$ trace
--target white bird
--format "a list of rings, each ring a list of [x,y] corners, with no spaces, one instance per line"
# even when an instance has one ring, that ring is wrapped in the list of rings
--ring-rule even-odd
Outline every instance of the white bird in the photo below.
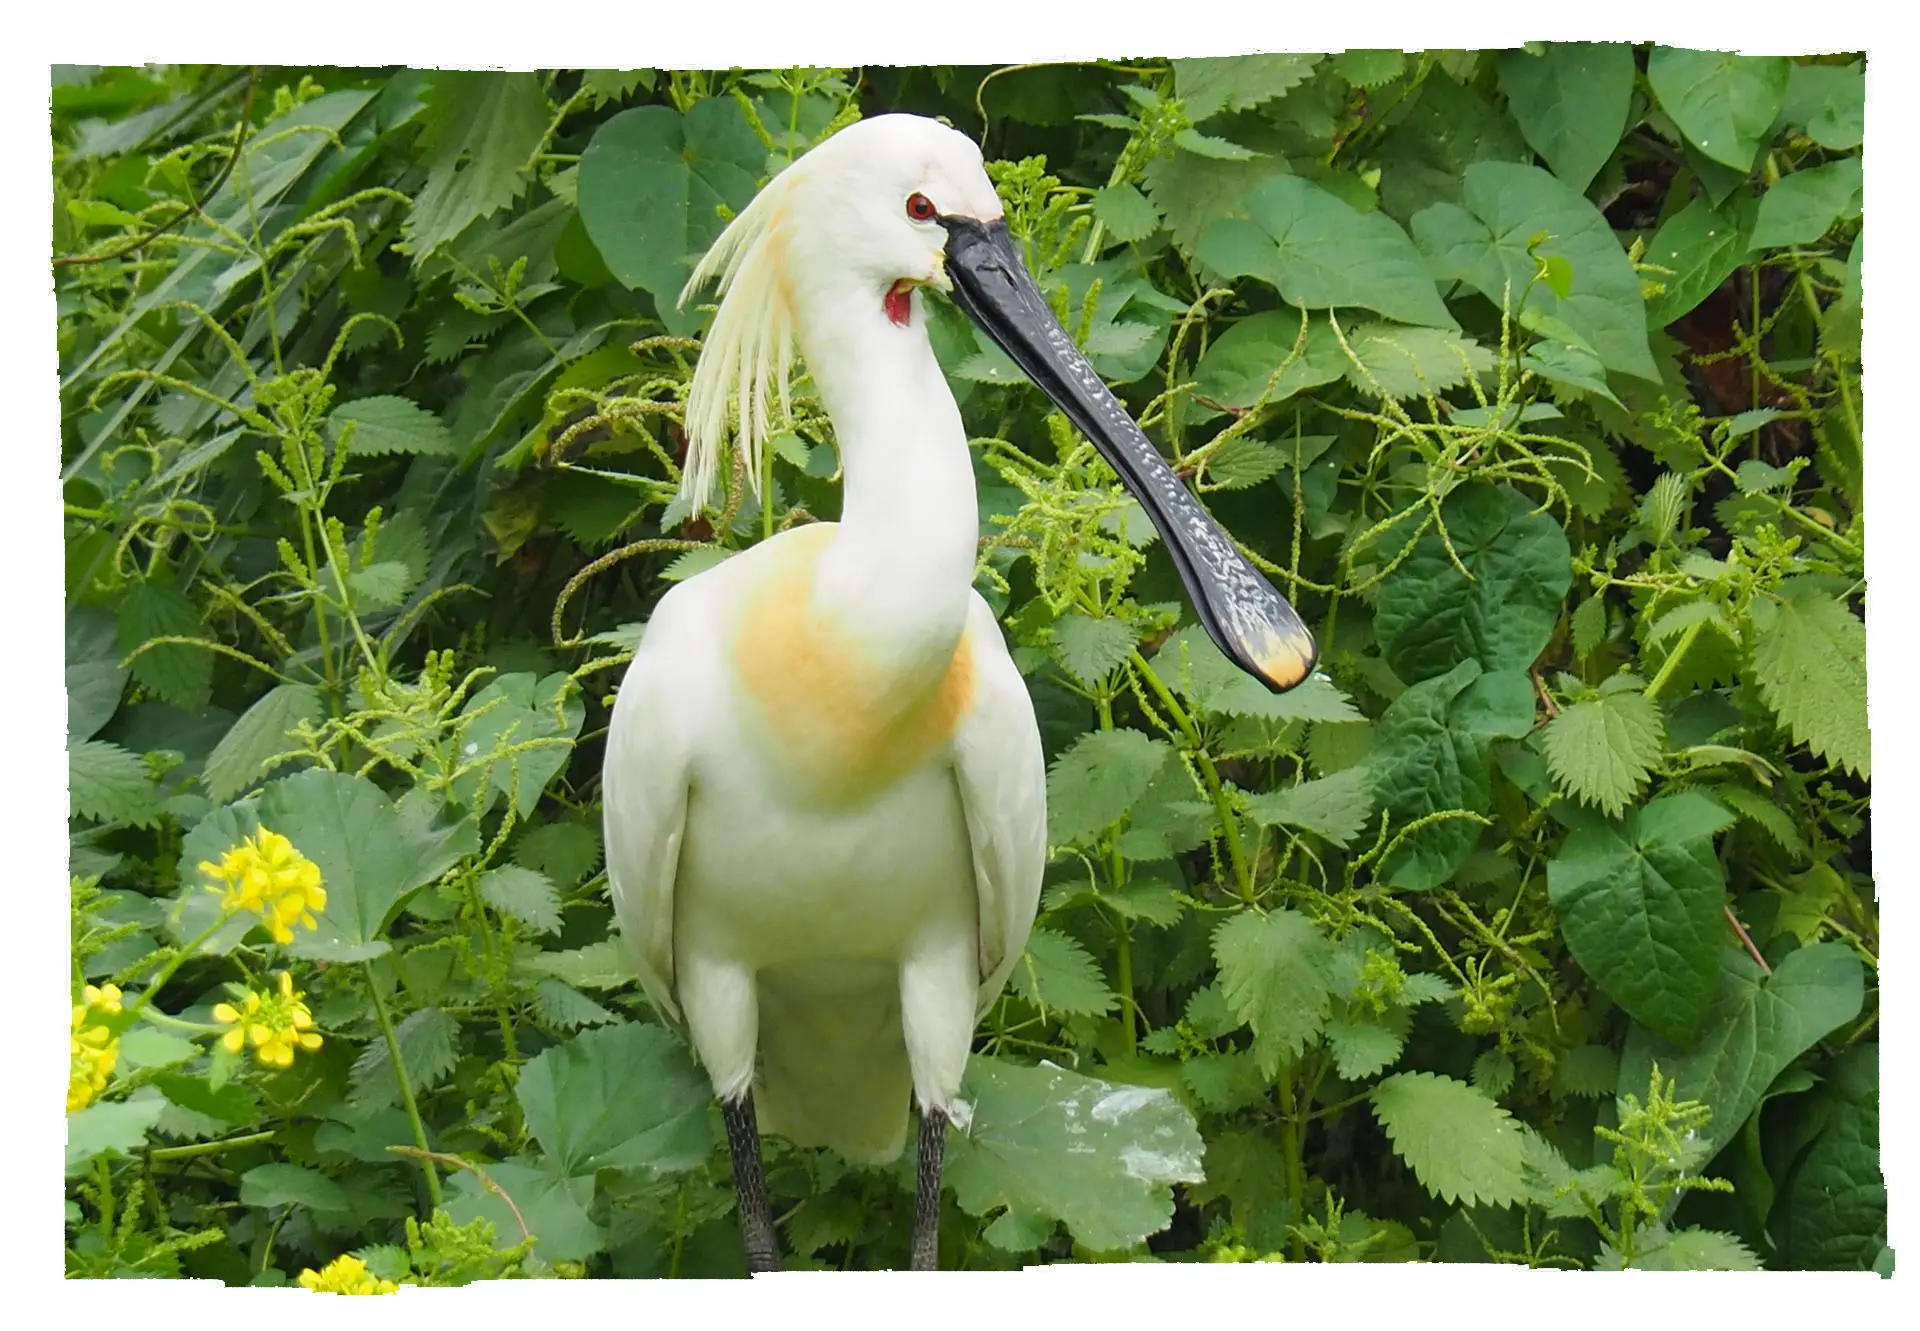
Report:
[[[976,145],[931,119],[888,114],[845,127],[776,176],[705,254],[681,299],[716,277],[722,294],[688,396],[685,492],[696,506],[708,499],[729,424],[755,478],[775,399],[786,408],[788,372],[797,349],[832,423],[845,476],[842,520],[794,527],[672,588],[659,602],[616,698],[603,768],[607,865],[619,926],[653,1006],[690,1040],[723,1107],[750,1270],[779,1269],[757,1138],[760,1128],[873,1165],[899,1156],[913,1100],[921,1112],[913,1268],[935,1268],[941,1153],[977,1023],[1026,947],[1046,857],[1044,760],[1032,703],[989,608],[972,587],[980,526],[966,432],[928,338],[920,287],[946,291],[1098,445],[1156,522],[1210,634],[1233,659],[1279,690],[1311,672],[1316,647],[1298,617],[1200,509],[1057,324],[1014,247]]]

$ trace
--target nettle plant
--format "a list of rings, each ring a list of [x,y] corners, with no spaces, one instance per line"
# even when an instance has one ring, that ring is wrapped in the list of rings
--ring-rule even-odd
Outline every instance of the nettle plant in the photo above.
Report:
[[[1504,52],[1352,52],[1048,68],[504,73],[174,69],[56,72],[54,134],[65,502],[74,977],[66,1229],[73,1275],[193,1275],[359,1293],[498,1277],[715,1274],[742,1270],[726,1161],[704,1077],[632,983],[600,874],[598,767],[611,690],[663,587],[840,504],[833,439],[804,376],[757,478],[734,464],[716,514],[679,506],[681,414],[706,312],[676,304],[691,261],[773,172],[860,114],[913,109],[981,134],[1011,225],[1064,327],[1324,644],[1320,675],[1279,697],[1234,670],[1193,626],[1151,526],[1090,447],[955,312],[928,298],[934,342],[973,434],[982,514],[979,577],[1033,692],[1049,757],[1049,878],[1026,957],[982,1027],[948,1164],[947,1264],[989,1269],[1046,1260],[1494,1261],[1585,1268],[1889,1267],[1878,1156],[1877,913],[1868,857],[1860,400],[1862,62],[1551,44]],[[768,1176],[793,1264],[861,1268],[904,1262],[911,1176],[772,1144]]]

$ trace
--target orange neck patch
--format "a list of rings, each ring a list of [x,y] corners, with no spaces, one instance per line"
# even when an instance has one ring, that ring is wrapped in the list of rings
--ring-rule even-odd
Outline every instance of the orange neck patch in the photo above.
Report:
[[[962,633],[943,671],[897,669],[876,665],[846,628],[821,615],[812,601],[818,559],[835,534],[832,524],[820,523],[788,538],[790,553],[747,599],[734,641],[733,662],[743,689],[758,707],[758,720],[787,760],[829,798],[846,801],[874,792],[919,764],[948,742],[974,700],[975,666],[970,640]]]

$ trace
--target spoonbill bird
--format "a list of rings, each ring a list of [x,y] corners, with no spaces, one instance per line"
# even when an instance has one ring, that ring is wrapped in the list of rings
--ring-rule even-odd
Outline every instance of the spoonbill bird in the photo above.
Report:
[[[842,520],[793,527],[676,586],[661,598],[616,697],[603,770],[607,867],[620,928],[652,1005],[692,1042],[723,1108],[750,1271],[780,1268],[759,1150],[760,1127],[863,1164],[887,1163],[904,1150],[911,1097],[921,1111],[912,1268],[935,1269],[942,1147],[977,1023],[1023,952],[1036,912],[1046,851],[1044,758],[1032,703],[987,603],[972,589],[980,525],[966,432],[929,341],[920,287],[944,291],[1099,448],[1157,526],[1209,635],[1233,661],[1279,691],[1311,672],[1317,648],[1298,616],[1200,508],[1060,327],[1015,248],[977,146],[929,118],[889,114],[849,125],[781,171],[731,223],[696,268],[681,300],[716,277],[722,294],[687,398],[684,491],[697,507],[710,497],[721,448],[731,432],[754,478],[797,349],[831,419],[845,475]]]

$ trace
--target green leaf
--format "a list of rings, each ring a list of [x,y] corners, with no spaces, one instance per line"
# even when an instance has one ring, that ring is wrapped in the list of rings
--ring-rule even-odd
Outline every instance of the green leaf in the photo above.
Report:
[[[1861,146],[1864,136],[1864,77],[1862,65],[1857,61],[1841,66],[1795,62],[1791,67],[1781,117],[1788,124],[1801,126],[1815,142],[1832,151],[1849,151]]]
[[[1448,1203],[1488,1206],[1507,1206],[1527,1196],[1522,1132],[1506,1111],[1467,1084],[1429,1072],[1398,1073],[1375,1085],[1370,1095],[1373,1111],[1395,1148],[1428,1192]]]
[[[1370,89],[1382,86],[1403,74],[1407,61],[1406,51],[1398,50],[1372,49],[1350,49],[1332,56],[1333,67],[1340,76],[1355,88]]]
[[[1125,1251],[1166,1227],[1173,1215],[1172,1183],[1199,1183],[1203,1145],[1190,1114],[1165,1090],[1117,1085],[1046,1064],[1030,1068],[976,1055],[969,1063],[961,1095],[971,1104],[971,1123],[950,1138],[944,1174],[962,1210],[979,1218],[1001,1212],[986,1236],[1001,1247],[1034,1248],[1062,1221],[1080,1244],[1094,1251]]]
[[[1484,1051],[1474,1061],[1470,1074],[1473,1087],[1490,1098],[1496,1099],[1507,1092],[1512,1086],[1516,1069],[1513,1058],[1503,1050],[1496,1048]]]
[[[1396,399],[1410,399],[1443,392],[1491,372],[1496,364],[1493,354],[1469,337],[1447,330],[1374,324],[1361,326],[1347,335],[1352,355],[1343,372],[1356,389]]]
[[[1247,813],[1262,826],[1284,825],[1311,832],[1344,849],[1359,832],[1374,811],[1374,775],[1364,766],[1356,766],[1327,776],[1247,798]]]
[[[600,864],[602,853],[601,835],[597,827],[578,822],[555,822],[541,825],[523,833],[515,844],[513,856],[517,863],[542,872],[557,885],[569,887],[582,882]]]
[[[381,935],[405,897],[444,873],[458,857],[453,828],[429,826],[401,814],[381,790],[363,776],[314,769],[274,782],[265,789],[256,808],[260,825],[289,838],[296,848],[319,866],[328,901],[314,933],[296,929],[294,954],[341,960],[338,949],[346,949],[355,960],[387,951]]]
[[[1475,90],[1444,76],[1429,77],[1407,93],[1412,107],[1390,128],[1380,153],[1380,201],[1382,209],[1405,226],[1419,210],[1435,202],[1461,203],[1465,169],[1481,160],[1531,161],[1530,149],[1511,118],[1495,108]]]
[[[131,668],[135,680],[160,698],[190,712],[198,711],[207,702],[212,678],[212,654],[204,648],[171,642],[131,655],[155,637],[205,637],[197,610],[169,578],[149,578],[133,583],[122,596],[118,609],[118,642],[123,657],[132,656]]]
[[[1152,669],[1167,686],[1207,712],[1281,722],[1293,721],[1350,722],[1362,719],[1347,695],[1319,674],[1283,694],[1273,694],[1238,667],[1229,662],[1201,629],[1192,626],[1175,631],[1166,639],[1152,661]]]
[[[717,566],[729,558],[732,552],[716,547],[702,547],[681,552],[661,573],[662,580],[670,582],[681,582]]]
[[[1374,627],[1388,663],[1401,679],[1417,682],[1443,673],[1465,660],[1476,660],[1486,671],[1524,670],[1531,666],[1553,632],[1572,580],[1571,549],[1561,525],[1511,488],[1470,483],[1457,488],[1442,504],[1440,516],[1448,537],[1433,529],[1421,538],[1410,555],[1381,585]]]
[[[1588,1098],[1612,1096],[1618,1077],[1618,1054],[1607,1046],[1583,1045],[1567,1050],[1556,1065],[1555,1072],[1558,1085],[1567,1095]]]
[[[535,986],[534,1005],[536,1014],[543,1023],[567,1030],[575,1030],[585,1026],[611,1024],[622,1020],[616,1014],[565,983],[554,979],[543,979]]]
[[[539,871],[518,865],[501,865],[490,870],[479,879],[478,888],[482,899],[504,914],[520,921],[539,933],[555,934],[561,930],[562,922],[557,891],[552,882]]]
[[[1752,637],[1751,658],[1754,677],[1765,701],[1796,741],[1807,745],[1817,755],[1864,778],[1870,775],[1870,740],[1867,714],[1866,637],[1864,624],[1840,599],[1806,591],[1782,597],[1756,596],[1751,610],[1757,632]]]
[[[1632,47],[1621,43],[1543,43],[1537,55],[1525,50],[1502,51],[1497,58],[1500,86],[1528,144],[1544,159],[1557,177],[1572,189],[1583,193],[1612,155],[1626,127],[1636,72]]]
[[[537,976],[550,976],[575,987],[605,990],[621,988],[634,983],[637,977],[625,950],[619,939],[605,939],[576,949],[536,952],[516,958],[515,967],[521,972]]]
[[[324,709],[318,689],[309,684],[293,683],[278,685],[257,700],[227,731],[205,761],[202,780],[213,803],[229,802],[272,771],[268,761],[294,747],[287,734],[300,723],[318,721]]]
[[[1264,400],[1270,403],[1281,402],[1292,395],[1339,379],[1349,364],[1329,322],[1323,318],[1312,320],[1299,355],[1293,353],[1300,339],[1302,315],[1284,310],[1253,314],[1232,325],[1210,345],[1194,369],[1198,395],[1228,407],[1250,408]]]
[[[1197,124],[1221,112],[1249,110],[1282,96],[1307,79],[1321,56],[1314,54],[1285,53],[1173,60],[1176,96],[1182,102],[1187,116]]]
[[[119,1066],[155,1069],[176,1066],[199,1056],[203,1050],[194,1042],[163,1032],[151,1026],[140,1024],[128,1030],[119,1039]]]
[[[1438,202],[1414,215],[1412,229],[1420,250],[1429,256],[1434,274],[1444,281],[1464,281],[1495,305],[1558,319],[1591,345],[1608,368],[1656,383],[1659,377],[1647,343],[1646,315],[1637,276],[1612,229],[1591,202],[1547,172],[1535,166],[1484,160],[1466,168],[1462,206]],[[1571,296],[1560,297],[1545,283],[1534,284],[1539,259],[1564,259],[1572,269]]]
[[[698,326],[702,316],[691,308],[683,312],[674,309],[693,265],[725,225],[719,210],[741,211],[753,197],[767,153],[732,97],[715,97],[696,102],[684,115],[667,106],[641,106],[620,113],[600,124],[581,159],[578,189],[580,216],[611,273],[626,287],[648,291],[671,332],[686,333]]]
[[[484,1218],[493,1225],[499,1243],[519,1242],[521,1218],[537,1241],[533,1251],[544,1262],[584,1261],[605,1247],[606,1233],[592,1220],[588,1210],[594,1199],[595,1183],[593,1177],[567,1177],[556,1170],[551,1162],[533,1163],[517,1157],[484,1166],[489,1179],[514,1202],[512,1207],[469,1170],[460,1170],[452,1175],[446,1210],[457,1225]]]
[[[1813,168],[1793,172],[1775,183],[1760,200],[1750,243],[1753,250],[1808,245],[1818,242],[1837,222],[1861,216],[1863,178],[1862,163],[1859,157],[1848,157]]]
[[[1604,599],[1598,594],[1583,600],[1570,617],[1569,625],[1571,642],[1576,658],[1583,661],[1590,657],[1606,635],[1607,621]]]
[[[1191,258],[1206,231],[1215,223],[1227,219],[1247,217],[1247,196],[1262,183],[1287,173],[1286,161],[1264,156],[1240,161],[1224,161],[1178,150],[1170,157],[1157,158],[1145,167],[1144,180],[1147,193],[1180,251]]]
[[[1330,1020],[1325,1027],[1324,1038],[1334,1058],[1335,1070],[1341,1078],[1351,1081],[1367,1080],[1377,1076],[1399,1059],[1410,1024],[1403,1009],[1391,1009],[1388,1016],[1379,1021]]]
[[[1600,808],[1611,817],[1617,817],[1645,786],[1648,774],[1664,753],[1665,725],[1659,707],[1642,693],[1622,691],[1566,706],[1543,730],[1542,743],[1547,764],[1557,783],[1584,803]]]
[[[461,718],[472,718],[461,733],[459,754],[462,771],[451,786],[454,798],[482,813],[490,808],[496,793],[509,794],[521,818],[531,816],[548,782],[566,765],[586,712],[576,683],[563,672],[537,679],[531,671],[498,676],[485,688],[472,696],[462,709]]]
[[[336,1214],[351,1214],[353,1203],[339,1183],[318,1171],[295,1164],[275,1162],[256,1166],[240,1176],[239,1199],[243,1204],[260,1207],[301,1206],[311,1210]]]
[[[1671,270],[1671,275],[1659,275],[1664,290],[1647,303],[1647,322],[1654,327],[1666,327],[1694,309],[1711,294],[1745,261],[1752,247],[1749,237],[1753,208],[1743,201],[1733,201],[1723,210],[1702,195],[1663,222],[1646,249],[1645,262]]]
[[[1090,841],[1125,816],[1146,791],[1172,747],[1133,729],[1089,732],[1054,762],[1047,777],[1047,810],[1050,841],[1057,847]]]
[[[713,1142],[706,1112],[712,1089],[679,1042],[661,1026],[622,1023],[589,1030],[536,1056],[523,1068],[515,1091],[530,1130],[568,1177],[586,1174],[598,1168],[639,1169],[654,1173],[680,1172],[703,1162]]]
[[[96,607],[81,607],[68,614],[65,630],[65,681],[68,715],[68,741],[76,744],[93,738],[116,714],[131,671],[120,665],[120,655],[116,650],[116,625],[113,616]]]
[[[134,1101],[99,1101],[66,1116],[65,1172],[69,1178],[82,1171],[94,1158],[103,1154],[135,1154],[145,1145],[148,1131],[152,1129],[166,1106],[164,1098],[155,1097]]]
[[[1233,490],[1251,488],[1277,475],[1289,465],[1293,457],[1292,449],[1243,436],[1229,440],[1210,456],[1205,463],[1205,475],[1212,488]]]
[[[1096,686],[1131,653],[1136,643],[1135,630],[1125,621],[1109,618],[1094,618],[1071,611],[1053,624],[1055,656],[1064,669],[1090,687]]]
[[[1664,1235],[1655,1232],[1644,1236],[1631,1266],[1637,1270],[1676,1271],[1758,1271],[1763,1269],[1759,1259],[1740,1239],[1730,1234],[1693,1227]],[[1605,1270],[1605,1258],[1612,1250],[1607,1248],[1597,1266]]]
[[[1630,1029],[1620,1064],[1618,1092],[1644,1096],[1653,1064],[1674,1081],[1674,1098],[1702,1100],[1714,1111],[1712,1121],[1702,1129],[1701,1158],[1711,1158],[1736,1135],[1776,1077],[1819,1039],[1857,1016],[1865,999],[1861,962],[1846,943],[1828,941],[1787,954],[1766,978],[1742,948],[1730,947],[1722,951],[1719,986],[1705,1019],[1689,1043],[1678,1046],[1638,1024]]]
[[[1849,1047],[1835,1059],[1816,1094],[1825,1117],[1817,1137],[1786,1173],[1770,1220],[1784,1264],[1798,1270],[1867,1270],[1884,1243],[1887,1229],[1887,1189],[1881,1166],[1879,1045],[1868,1044]]]
[[[409,1014],[396,1025],[394,1032],[412,1089],[418,1094],[434,1088],[455,1067],[460,1028],[456,1019],[438,1007],[425,1007]],[[399,1105],[402,1101],[398,1080],[393,1071],[390,1052],[384,1039],[373,1039],[364,1048],[351,1069],[352,1103],[363,1110]]]
[[[1123,243],[1132,243],[1148,238],[1159,226],[1159,214],[1147,197],[1135,186],[1125,182],[1096,191],[1092,200],[1095,219],[1104,226],[1109,235]]]
[[[336,447],[344,438],[352,456],[425,455],[451,455],[458,451],[452,431],[434,413],[402,396],[379,396],[342,403],[327,416],[327,434]],[[349,437],[347,430],[349,423],[354,427]]]
[[[1069,1015],[1100,1015],[1112,1010],[1116,1000],[1094,958],[1076,939],[1044,927],[1035,927],[1029,938],[1026,954],[1012,973],[1011,986],[1016,994],[1047,1011]]]
[[[1452,329],[1459,327],[1445,307],[1420,256],[1401,228],[1382,213],[1360,214],[1340,199],[1301,177],[1278,177],[1256,188],[1246,201],[1249,219],[1215,222],[1201,239],[1195,257],[1227,276],[1253,276],[1277,288],[1288,303],[1300,308],[1361,307],[1404,323]]]
[[[1446,674],[1408,687],[1388,708],[1378,724],[1367,768],[1372,772],[1376,799],[1392,812],[1394,828],[1403,828],[1430,814],[1448,810],[1486,811],[1491,801],[1491,746],[1495,739],[1525,736],[1534,717],[1534,695],[1528,676],[1519,669],[1485,673],[1470,659]],[[1388,881],[1405,890],[1424,891],[1449,879],[1479,838],[1479,825],[1464,818],[1433,823],[1406,840],[1383,867]]]
[[[405,224],[407,248],[417,264],[472,223],[512,204],[524,191],[530,179],[524,172],[545,136],[550,111],[539,75],[533,73],[443,70],[431,75],[424,96],[427,105],[422,136],[428,175]]]
[[[1726,52],[1689,50],[1657,46],[1649,53],[1647,79],[1659,104],[1687,140],[1713,160],[1744,174],[1749,171],[1784,102],[1791,64],[1785,57],[1748,57]]]
[[[243,1125],[255,1122],[259,1116],[260,1106],[252,1091],[242,1083],[231,1082],[215,1090],[207,1078],[180,1074],[161,1074],[154,1080],[168,1100],[186,1109],[231,1123]]]
[[[68,748],[69,815],[103,824],[156,825],[159,815],[151,776],[142,758],[110,742],[89,740]]]
[[[1171,140],[1180,148],[1203,157],[1233,161],[1249,160],[1257,156],[1253,151],[1226,139],[1204,134],[1190,128],[1177,131]]]
[[[1211,945],[1219,968],[1223,995],[1234,1014],[1254,1031],[1254,1052],[1266,1077],[1274,1077],[1282,1063],[1299,1055],[1308,1041],[1319,1033],[1330,1011],[1332,945],[1307,917],[1287,908],[1265,915],[1248,910],[1230,916],[1214,932]]]
[[[1703,795],[1688,791],[1662,797],[1632,812],[1622,825],[1588,824],[1575,828],[1548,867],[1548,892],[1570,952],[1583,970],[1632,1017],[1675,1041],[1683,1041],[1699,1028],[1713,999],[1726,929],[1724,918],[1725,880],[1712,838],[1732,821],[1724,809]]]

